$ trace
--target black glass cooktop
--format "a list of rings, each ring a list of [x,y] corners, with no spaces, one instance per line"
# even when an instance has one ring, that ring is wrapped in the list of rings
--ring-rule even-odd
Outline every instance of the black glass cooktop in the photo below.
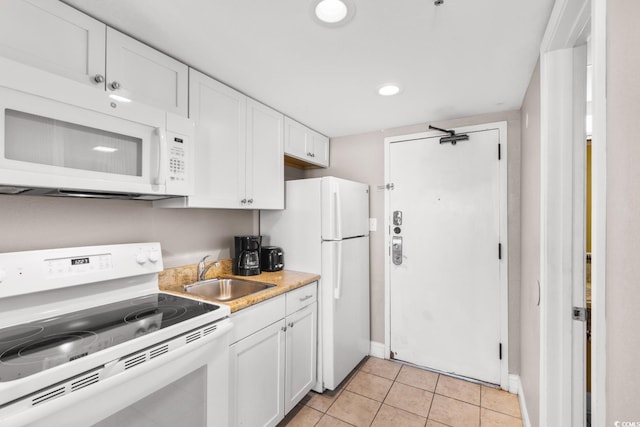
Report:
[[[198,316],[219,309],[217,305],[193,300],[173,295],[159,293],[113,303],[16,326],[0,329],[0,382],[15,380],[88,355]]]

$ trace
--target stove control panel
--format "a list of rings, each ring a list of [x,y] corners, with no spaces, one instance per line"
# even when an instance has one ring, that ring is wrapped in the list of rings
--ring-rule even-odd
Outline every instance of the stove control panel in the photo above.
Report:
[[[112,254],[108,254],[89,255],[77,257],[73,257],[53,259],[49,259],[44,261],[46,265],[45,268],[49,277],[60,277],[87,274],[87,273],[102,272],[113,269],[113,260]]]
[[[7,253],[0,253],[0,297],[26,294],[110,280],[159,273],[163,268],[160,243],[140,243],[138,244],[127,244],[57,249]]]

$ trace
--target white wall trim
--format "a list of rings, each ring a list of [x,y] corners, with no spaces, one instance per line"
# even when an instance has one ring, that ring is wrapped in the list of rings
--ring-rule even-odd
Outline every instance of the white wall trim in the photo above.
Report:
[[[468,132],[492,129],[498,129],[502,146],[502,161],[500,165],[500,180],[501,184],[500,193],[500,232],[502,241],[503,253],[509,254],[508,214],[508,144],[507,121],[496,122],[455,128],[457,132]],[[500,334],[503,351],[503,356],[500,369],[501,373],[500,385],[502,389],[509,390],[509,311],[508,288],[508,256],[505,256],[500,264]],[[390,354],[391,331],[390,324],[390,266],[391,262],[389,233],[390,227],[389,191],[387,190],[384,197],[385,206],[384,211],[385,249],[385,326],[384,359]],[[384,167],[385,185],[390,182],[390,143],[410,140],[421,139],[438,136],[442,133],[430,131],[421,133],[389,137],[384,139]]]
[[[515,374],[510,374],[509,377],[509,385],[508,392],[514,394],[519,394],[521,389],[519,376]]]
[[[580,386],[579,381],[574,382],[573,369],[575,348],[573,342],[575,331],[571,314],[574,280],[580,280],[579,268],[584,261],[575,262],[584,257],[584,231],[573,226],[579,226],[573,211],[584,208],[584,194],[580,194],[576,182],[580,181],[585,168],[584,157],[576,156],[576,144],[585,144],[584,135],[574,128],[574,66],[582,66],[574,58],[574,46],[589,24],[590,18],[589,0],[556,0],[540,49],[541,77],[541,163],[540,228],[541,232],[540,257],[541,296],[540,335],[540,425],[584,426],[584,397],[579,395],[575,401],[573,395]],[[584,342],[579,351],[585,352]],[[585,338],[575,335],[575,340]],[[574,414],[573,407],[580,415]]]
[[[385,345],[386,344],[373,341],[371,341],[370,346],[370,356],[376,357],[381,359],[385,359]]]
[[[606,423],[606,365],[606,320],[605,316],[606,278],[606,259],[607,167],[606,149],[607,145],[607,114],[606,107],[607,57],[606,41],[607,29],[607,0],[591,0],[592,28],[591,44],[592,48],[592,101],[593,121],[592,144],[592,308],[592,319],[591,324],[592,334],[591,361],[592,365],[591,372],[592,383],[591,399],[591,425],[603,427]]]
[[[510,375],[509,377],[510,387],[509,392],[518,394],[518,397],[523,425],[525,427],[531,427],[531,424],[525,399],[525,395],[522,388],[521,378],[517,375]]]

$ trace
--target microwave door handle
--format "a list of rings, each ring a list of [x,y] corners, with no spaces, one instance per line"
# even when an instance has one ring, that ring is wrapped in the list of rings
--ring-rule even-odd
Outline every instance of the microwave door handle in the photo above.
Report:
[[[156,132],[158,136],[159,150],[159,156],[158,163],[157,175],[154,181],[154,184],[159,185],[165,184],[166,180],[168,164],[168,147],[166,133],[165,129],[162,127],[157,127]]]

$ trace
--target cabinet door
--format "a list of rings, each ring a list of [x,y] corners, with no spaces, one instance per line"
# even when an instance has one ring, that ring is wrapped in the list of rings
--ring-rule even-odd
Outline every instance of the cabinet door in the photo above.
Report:
[[[189,117],[196,121],[195,140],[195,195],[189,198],[189,206],[219,208],[242,208],[246,206],[245,187],[246,96],[190,68]]]
[[[1,0],[0,5],[0,55],[19,62],[69,78],[90,86],[104,90],[105,58],[105,25],[94,19],[58,1],[36,0]],[[104,77],[101,82],[95,80],[96,76]]]
[[[284,401],[285,335],[285,321],[283,319],[241,340],[230,346],[230,421],[232,426],[274,426],[284,418]]]
[[[307,160],[307,155],[308,151],[307,144],[307,128],[301,124],[285,116],[284,122],[285,130],[285,145],[284,150],[285,154],[303,160]]]
[[[329,166],[329,138],[325,137],[325,136],[311,130],[310,136],[312,149],[310,150],[312,158],[309,161],[320,166],[327,167]]]
[[[111,28],[107,28],[107,90],[117,95],[144,103],[186,117],[187,113],[188,75],[188,67],[172,58]]]
[[[247,206],[254,209],[284,209],[284,172],[283,123],[284,115],[252,99],[247,100],[247,175],[246,179],[247,185]]]
[[[285,413],[289,412],[311,389],[316,381],[317,324],[317,302],[314,303],[294,313],[286,318],[286,366],[285,375],[286,379],[285,394]]]

